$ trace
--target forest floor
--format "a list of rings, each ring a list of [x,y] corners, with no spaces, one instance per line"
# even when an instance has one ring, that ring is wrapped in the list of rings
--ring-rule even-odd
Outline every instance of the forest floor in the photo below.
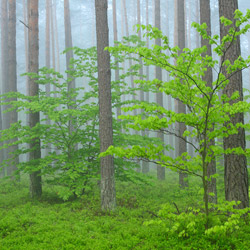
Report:
[[[154,178],[151,185],[141,185],[122,182],[118,182],[116,186],[117,200],[117,210],[109,214],[103,213],[100,208],[99,192],[97,188],[81,198],[65,202],[56,197],[56,188],[45,184],[42,199],[34,201],[30,199],[27,179],[22,180],[19,184],[4,180],[0,180],[0,250],[69,250],[92,249],[96,250],[123,249],[195,249],[250,249],[250,225],[243,225],[226,236],[216,237],[209,237],[204,234],[204,230],[199,230],[194,234],[183,237],[178,236],[178,232],[170,234],[163,223],[144,225],[147,221],[160,219],[158,212],[166,202],[172,207],[176,214],[187,211],[188,207],[201,207],[202,197],[198,180],[191,178],[189,182],[191,188],[187,190],[180,190],[178,186],[178,177],[175,173],[167,172],[165,181],[158,182]],[[223,197],[223,187],[219,185],[219,194]]]

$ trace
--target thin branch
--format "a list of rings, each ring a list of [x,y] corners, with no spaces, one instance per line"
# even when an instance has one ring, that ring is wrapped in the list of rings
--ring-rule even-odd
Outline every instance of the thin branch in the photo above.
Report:
[[[30,29],[30,27],[21,20],[19,18],[19,20],[26,28]]]

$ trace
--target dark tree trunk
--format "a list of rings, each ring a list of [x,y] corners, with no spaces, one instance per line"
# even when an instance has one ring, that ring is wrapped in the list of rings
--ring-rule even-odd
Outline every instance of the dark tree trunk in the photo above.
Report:
[[[225,194],[226,200],[231,201],[233,200],[238,201],[242,201],[238,208],[244,208],[249,206],[248,179],[247,163],[245,155],[227,154],[224,161],[224,168]],[[230,97],[235,91],[238,91],[240,96],[238,100],[230,101],[230,104],[243,100],[242,79],[242,72],[238,72],[231,77],[223,92],[223,93]],[[244,150],[246,145],[245,138],[245,131],[242,127],[238,129],[238,134],[231,135],[224,139],[224,150],[231,148],[240,147]],[[234,12],[238,7],[238,0],[219,0],[219,11],[220,17],[223,16],[233,21],[233,24],[235,24],[234,16]],[[232,44],[228,50],[225,55],[225,60],[229,60],[232,64],[241,54],[240,45],[240,38],[237,36],[237,40]],[[233,124],[240,123],[244,123],[244,117],[243,113],[237,113],[234,117],[230,117],[230,122]],[[227,35],[229,30],[231,26],[220,25],[220,37],[222,38]],[[222,73],[227,76],[226,70],[224,67]]]
[[[113,144],[112,114],[111,97],[111,80],[110,59],[110,55],[108,51],[104,51],[104,48],[109,46],[109,32],[108,28],[107,5],[107,0],[95,0],[96,20],[97,44],[98,72],[99,101],[99,126],[100,148],[100,152],[105,152],[109,146]],[[115,209],[116,203],[115,190],[114,167],[113,156],[107,156],[100,159],[101,165],[101,206],[103,210],[111,210]]]
[[[206,23],[207,25],[207,32],[210,37],[211,35],[211,29],[210,4],[210,0],[200,0],[200,23]],[[209,202],[213,203],[217,203],[217,197],[216,182],[216,178],[212,178],[211,181],[208,181],[208,193],[214,193],[214,196],[209,196]],[[206,72],[204,76],[202,78],[203,81],[207,82],[207,86],[211,87],[212,88],[213,77],[212,72],[212,68],[208,67]],[[208,164],[207,169],[207,177],[210,178],[210,176],[216,174],[216,162],[215,158],[212,158],[211,162]],[[207,50],[206,55],[211,56],[212,56],[211,47],[208,40],[201,39],[201,46],[206,46]],[[215,141],[213,140],[209,142],[207,146],[215,145]]]
[[[29,72],[38,73],[39,63],[39,41],[38,36],[39,32],[38,25],[38,6],[39,0],[28,0],[28,24],[29,28],[28,35],[29,62],[28,68]],[[36,197],[40,197],[42,194],[42,188],[41,171],[35,171],[30,174],[30,193],[32,198]],[[30,153],[29,158],[31,160],[41,159],[40,138],[34,138],[30,144],[30,148],[36,149]],[[36,84],[34,79],[29,78],[29,96],[34,96],[38,95],[39,87],[37,83]],[[34,127],[40,120],[39,112],[34,113],[30,113],[29,118],[30,127]]]

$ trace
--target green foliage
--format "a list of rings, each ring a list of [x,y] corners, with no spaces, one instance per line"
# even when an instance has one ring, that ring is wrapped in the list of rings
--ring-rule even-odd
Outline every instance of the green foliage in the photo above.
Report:
[[[219,238],[219,233],[208,236],[204,234],[203,217],[196,212],[186,209],[199,202],[201,198],[196,192],[183,191],[177,198],[176,194],[180,192],[177,181],[178,177],[175,173],[168,171],[166,182],[158,182],[154,180],[155,185],[151,187],[139,185],[127,182],[117,182],[117,211],[109,214],[103,213],[100,208],[100,199],[97,187],[88,194],[76,200],[64,202],[55,195],[55,191],[59,191],[62,187],[48,184],[44,184],[44,195],[40,201],[34,201],[29,198],[28,191],[28,177],[21,175],[21,182],[17,183],[7,180],[0,180],[0,250],[29,249],[63,249],[67,250],[76,249],[142,249],[146,250],[151,249],[207,249],[211,250],[230,249],[248,250],[249,246],[250,232],[249,225],[245,225],[243,218],[240,218],[240,226],[238,230],[234,230],[226,236],[222,234]],[[167,227],[171,230],[179,216],[175,206],[166,204],[172,204],[173,197],[181,213],[186,212],[185,220],[195,219],[197,233],[192,233],[192,226],[189,230],[189,235],[178,237],[181,229],[186,231],[187,222],[179,220],[180,225],[176,233],[165,232]],[[143,225],[148,221],[159,218],[160,213],[163,223],[159,225],[153,224],[147,226]],[[168,210],[175,215],[175,221],[171,219],[163,219]],[[190,178],[190,186],[200,186],[195,178]],[[226,220],[220,215],[221,224]],[[157,212],[160,208],[162,212]],[[201,222],[197,221],[200,217]]]
[[[191,158],[186,152],[175,158],[165,155],[165,149],[170,149],[169,145],[162,145],[151,143],[143,146],[137,145],[130,147],[121,147],[111,146],[103,155],[111,154],[118,157],[137,158],[145,158],[152,162],[176,171],[183,171],[191,175],[197,176],[201,178],[203,185],[203,189],[206,218],[205,226],[208,228],[209,224],[208,198],[210,194],[208,192],[208,182],[212,180],[208,178],[207,173],[208,164],[222,154],[240,154],[249,155],[249,150],[240,148],[230,148],[226,150],[222,147],[218,140],[238,133],[238,127],[246,128],[249,126],[241,123],[233,124],[230,121],[230,117],[238,113],[249,111],[250,104],[245,101],[240,100],[238,91],[229,96],[219,94],[229,82],[232,75],[250,66],[250,57],[244,60],[241,56],[232,63],[228,60],[225,60],[225,54],[237,37],[247,32],[250,28],[249,21],[249,10],[245,17],[241,12],[235,11],[236,27],[230,26],[228,33],[222,40],[221,44],[219,44],[219,35],[209,36],[206,30],[206,24],[199,25],[198,23],[194,23],[193,25],[204,39],[208,40],[210,44],[214,44],[214,51],[221,59],[220,63],[211,57],[205,54],[207,47],[203,47],[192,50],[186,48],[182,51],[177,47],[171,47],[167,37],[163,35],[161,31],[154,27],[141,25],[137,27],[145,31],[145,36],[151,39],[162,39],[162,46],[154,45],[151,48],[130,46],[122,43],[115,47],[108,49],[113,53],[113,51],[133,54],[139,56],[146,66],[152,65],[160,67],[169,73],[171,81],[165,82],[155,79],[151,81],[137,80],[138,85],[143,88],[145,87],[154,91],[162,92],[168,95],[186,105],[188,112],[185,114],[169,110],[155,103],[150,103],[142,102],[122,109],[128,112],[139,109],[143,112],[136,115],[127,114],[120,117],[132,122],[127,126],[136,130],[142,130],[159,131],[167,135],[175,135],[192,146],[197,153],[196,156]],[[176,131],[171,130],[171,125],[176,123],[183,123],[188,127],[192,127],[192,132],[186,130],[182,135],[178,135]],[[212,68],[217,74],[213,82],[206,83],[203,78],[208,68]],[[226,26],[231,25],[232,21],[222,17],[221,22]],[[188,136],[196,139],[198,146],[189,141]],[[227,75],[222,74],[222,67],[226,69]]]
[[[6,161],[6,165],[20,155],[24,155],[35,150],[35,148],[27,148],[24,144],[30,144],[34,138],[41,141],[41,149],[49,149],[49,153],[39,159],[20,162],[17,167],[19,172],[30,173],[34,171],[41,170],[41,174],[47,177],[47,182],[55,184],[59,184],[63,186],[57,194],[66,201],[72,194],[78,196],[91,189],[93,185],[99,177],[99,160],[98,156],[100,147],[98,130],[99,124],[98,91],[97,66],[97,56],[96,47],[85,49],[74,48],[75,59],[71,59],[72,68],[67,71],[68,79],[65,79],[63,75],[51,69],[43,68],[39,70],[39,75],[32,73],[26,74],[30,77],[36,79],[36,83],[39,84],[39,95],[31,97],[20,93],[9,93],[2,96],[2,101],[10,105],[10,110],[24,111],[29,114],[39,112],[41,116],[40,122],[33,127],[27,126],[21,121],[15,124],[12,124],[11,128],[2,131],[1,136],[1,141],[5,142],[2,148],[9,147],[14,144],[19,145],[19,149],[13,153],[12,158]],[[139,135],[135,137],[131,135],[126,127],[126,121],[119,122],[113,115],[114,143],[117,146],[125,145],[130,146],[134,144],[144,145],[150,140]],[[115,159],[115,174],[117,179],[136,182],[148,182],[148,178],[141,176],[132,170],[138,165],[134,162],[128,161],[121,159]],[[136,75],[135,66],[129,72],[120,76],[120,82],[112,82],[112,101],[113,109],[114,109],[131,102],[121,102],[121,95],[133,93],[134,89],[125,90],[127,87],[126,80],[131,74]],[[68,87],[73,78],[77,81],[85,77],[86,83],[82,86],[74,88]],[[115,53],[115,58],[121,62],[125,58]],[[48,96],[45,90],[45,85],[49,85],[51,90]],[[111,65],[113,70],[116,66],[115,61]],[[16,100],[12,99],[14,96]]]

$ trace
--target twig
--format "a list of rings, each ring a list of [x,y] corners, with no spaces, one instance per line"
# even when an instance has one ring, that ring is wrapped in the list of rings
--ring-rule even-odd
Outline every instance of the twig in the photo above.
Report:
[[[29,29],[31,28],[21,20],[19,18],[19,20],[23,25]]]

